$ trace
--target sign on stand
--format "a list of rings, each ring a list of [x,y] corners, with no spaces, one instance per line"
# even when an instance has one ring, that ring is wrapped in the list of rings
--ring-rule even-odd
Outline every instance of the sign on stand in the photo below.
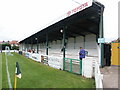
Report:
[[[105,38],[98,38],[98,43],[105,43]]]

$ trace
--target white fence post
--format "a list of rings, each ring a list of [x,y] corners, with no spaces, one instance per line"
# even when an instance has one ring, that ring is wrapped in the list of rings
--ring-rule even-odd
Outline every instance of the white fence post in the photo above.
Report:
[[[100,88],[102,90],[103,88],[103,84],[102,79],[103,81],[103,75],[101,74],[98,62],[96,60],[95,65],[95,78],[96,88]]]

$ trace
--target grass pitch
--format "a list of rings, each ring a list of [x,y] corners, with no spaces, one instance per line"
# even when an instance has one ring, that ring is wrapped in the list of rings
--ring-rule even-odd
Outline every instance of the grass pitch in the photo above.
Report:
[[[95,88],[94,82],[95,83],[93,79],[87,79],[81,76],[82,75],[77,75],[64,71],[58,70],[48,66],[42,64],[34,61],[30,59],[27,59],[27,58],[16,53],[11,53],[14,55],[12,56],[7,56],[8,60],[8,63],[9,71],[12,85],[13,87],[14,81],[15,67],[15,63],[18,62],[19,62],[19,65],[22,73],[22,77],[21,79],[17,78],[17,88]],[[6,64],[5,64],[6,62],[5,57],[6,57],[5,53],[2,53],[2,88],[9,88],[8,85],[6,69]]]

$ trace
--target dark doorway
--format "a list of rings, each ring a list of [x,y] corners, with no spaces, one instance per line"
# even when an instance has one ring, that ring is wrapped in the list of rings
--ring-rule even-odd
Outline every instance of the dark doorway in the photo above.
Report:
[[[109,43],[105,44],[104,45],[104,66],[110,66],[111,64],[111,44]]]

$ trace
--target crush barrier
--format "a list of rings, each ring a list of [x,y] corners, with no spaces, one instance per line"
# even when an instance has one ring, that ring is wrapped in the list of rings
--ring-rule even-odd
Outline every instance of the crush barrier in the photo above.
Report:
[[[74,73],[78,74],[82,74],[82,60],[69,58],[64,58],[65,61],[64,66],[64,70]]]

